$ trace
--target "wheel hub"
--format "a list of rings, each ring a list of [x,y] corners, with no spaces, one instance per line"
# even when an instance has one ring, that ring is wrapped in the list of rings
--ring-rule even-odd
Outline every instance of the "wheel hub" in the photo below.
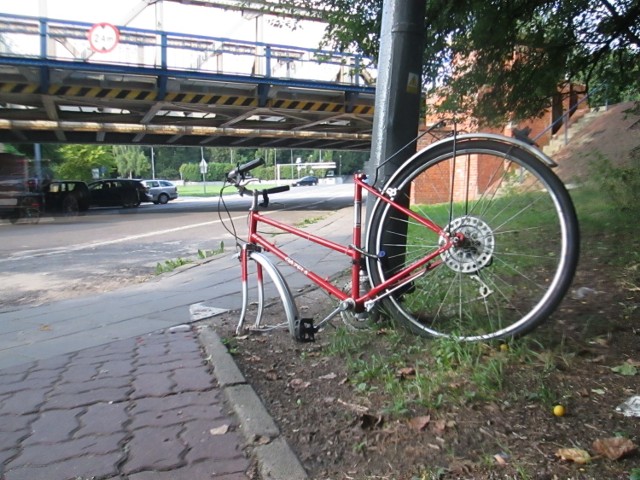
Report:
[[[459,241],[450,249],[442,253],[441,257],[447,266],[456,272],[469,273],[474,273],[491,263],[495,245],[495,239],[492,229],[482,220],[473,216],[464,216],[455,219],[444,228],[449,234],[449,238],[458,237]],[[448,239],[440,236],[439,245],[445,245]]]

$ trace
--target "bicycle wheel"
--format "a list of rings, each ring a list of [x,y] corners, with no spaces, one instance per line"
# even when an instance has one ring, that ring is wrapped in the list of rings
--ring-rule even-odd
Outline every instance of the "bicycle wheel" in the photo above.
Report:
[[[579,251],[579,232],[575,211],[569,195],[559,179],[537,156],[532,148],[499,136],[492,135],[481,139],[475,137],[444,141],[415,155],[400,168],[389,181],[384,191],[422,217],[440,226],[442,232],[436,233],[379,199],[373,207],[367,238],[368,251],[378,253],[379,259],[368,259],[369,274],[374,285],[379,285],[407,266],[415,263],[447,242],[447,238],[458,237],[458,244],[434,257],[426,266],[416,271],[411,280],[388,290],[393,292],[382,300],[386,311],[401,323],[420,335],[452,337],[465,341],[476,341],[518,336],[530,331],[552,313],[568,290],[576,268]]]

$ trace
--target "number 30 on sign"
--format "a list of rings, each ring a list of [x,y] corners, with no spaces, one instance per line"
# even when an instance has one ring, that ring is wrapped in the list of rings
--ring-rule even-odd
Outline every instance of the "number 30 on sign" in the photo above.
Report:
[[[118,44],[120,35],[118,30],[114,25],[107,23],[98,23],[91,27],[88,33],[88,37],[91,49],[95,52],[100,53],[107,53],[113,50]]]

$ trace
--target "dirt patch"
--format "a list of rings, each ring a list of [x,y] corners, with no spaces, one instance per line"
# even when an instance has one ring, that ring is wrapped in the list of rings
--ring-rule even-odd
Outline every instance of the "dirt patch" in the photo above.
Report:
[[[360,389],[356,359],[370,359],[372,353],[389,362],[397,361],[388,329],[382,328],[366,336],[361,352],[351,357],[332,353],[344,332],[329,328],[320,334],[316,343],[296,344],[285,331],[233,338],[237,311],[214,321],[223,337],[228,339],[236,360],[247,379],[257,391],[312,479],[384,479],[443,478],[630,479],[632,470],[640,465],[640,456],[636,453],[616,462],[593,454],[592,441],[621,435],[639,445],[640,419],[622,416],[615,408],[633,395],[638,395],[638,375],[623,375],[615,371],[618,366],[632,363],[640,368],[640,324],[621,305],[638,306],[639,294],[616,287],[616,280],[601,277],[604,265],[587,261],[575,285],[591,285],[585,298],[567,298],[558,312],[528,339],[545,347],[531,349],[537,357],[524,363],[519,357],[505,362],[502,389],[491,397],[474,396],[470,382],[468,400],[429,408],[413,403],[409,411],[396,411],[392,402],[394,396],[381,381],[370,380],[367,390]],[[314,290],[300,295],[296,300],[304,315],[319,318],[334,306],[324,293]],[[561,448],[581,448],[598,457],[585,466],[560,459],[557,454]],[[433,343],[402,335],[403,345],[415,344],[427,360]],[[282,307],[276,303],[265,310],[268,317],[282,318]],[[567,409],[563,417],[553,415],[553,405],[560,403]],[[497,346],[486,355],[511,355]],[[411,364],[397,365],[398,375]],[[582,297],[584,291],[574,291],[574,297]]]
[[[619,104],[613,105],[606,109],[602,106],[600,111],[593,112],[594,117],[587,123],[578,127],[577,132],[568,145],[553,156],[554,160],[560,165],[555,172],[566,182],[584,181],[592,171],[591,164],[603,158],[607,158],[615,165],[625,164],[629,162],[631,152],[640,148],[640,115],[631,112],[635,105],[633,101]]]

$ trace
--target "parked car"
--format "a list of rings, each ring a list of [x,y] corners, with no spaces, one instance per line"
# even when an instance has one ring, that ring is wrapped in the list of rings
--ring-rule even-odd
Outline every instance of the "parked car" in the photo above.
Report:
[[[317,185],[318,183],[318,177],[314,176],[305,176],[293,183],[293,186],[308,186]]]
[[[86,183],[81,181],[65,181],[53,181],[43,187],[44,206],[46,211],[53,213],[61,213],[66,216],[74,216],[88,209],[90,204],[90,192]]]
[[[138,180],[124,179],[104,179],[89,184],[90,198],[90,204],[97,206],[121,206],[125,208],[134,207],[138,207],[141,202],[150,202],[151,198],[147,193],[146,189],[142,183]]]
[[[166,180],[159,180],[156,179],[152,180],[142,180],[141,182],[146,188],[148,193],[151,197],[151,201],[155,204],[166,204],[168,201],[178,199],[178,194],[177,187],[172,183]]]

